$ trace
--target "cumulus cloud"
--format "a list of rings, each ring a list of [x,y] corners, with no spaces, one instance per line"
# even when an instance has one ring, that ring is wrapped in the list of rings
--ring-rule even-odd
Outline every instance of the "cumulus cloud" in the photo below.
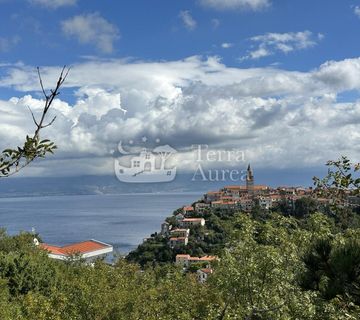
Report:
[[[75,5],[77,2],[77,0],[28,0],[29,2],[33,4],[38,5],[52,9],[56,9],[60,7],[71,6]]]
[[[206,144],[213,150],[230,150],[234,148],[244,150],[246,159],[258,167],[299,168],[322,164],[343,154],[356,158],[360,157],[358,124],[360,120],[360,99],[340,103],[337,95],[350,90],[360,90],[360,58],[327,62],[315,69],[307,72],[290,71],[272,68],[250,68],[244,69],[225,66],[217,57],[204,58],[196,56],[176,61],[152,62],[117,60],[102,61],[94,60],[74,65],[64,88],[75,90],[76,101],[70,105],[59,97],[55,102],[50,118],[57,114],[57,119],[53,126],[45,129],[44,134],[55,141],[59,147],[55,157],[38,163],[36,174],[55,174],[50,170],[57,166],[66,167],[66,174],[113,174],[113,153],[121,139],[128,149],[132,140],[137,147],[146,146],[141,138],[147,136],[150,145],[157,139],[179,150],[175,162],[180,170],[192,170],[196,165],[191,147],[195,144]],[[40,115],[43,102],[33,94],[26,93],[21,97],[0,101],[0,149],[10,145],[17,145],[26,134],[31,133],[33,126],[27,107],[31,107],[36,116]],[[33,67],[19,64],[4,66],[8,73],[0,78],[0,87],[11,87],[20,91],[39,91]],[[42,72],[45,85],[52,86],[58,74],[59,68],[43,67]],[[210,164],[224,166],[223,162]],[[228,165],[240,166],[235,162]]]
[[[179,16],[183,23],[185,27],[189,30],[193,30],[197,27],[197,23],[195,19],[192,16],[188,10],[184,10],[186,11],[181,11],[179,14]]]
[[[293,51],[306,49],[312,47],[316,45],[318,41],[323,39],[324,35],[320,33],[316,35],[307,30],[301,32],[279,33],[269,33],[262,35],[255,36],[249,39],[251,42],[256,45],[255,49],[249,51],[247,55],[240,58],[240,60],[257,59],[275,54],[277,52],[285,53],[286,54]]]
[[[271,4],[270,0],[199,0],[199,1],[202,6],[218,10],[251,10],[255,11],[263,9],[269,7]]]
[[[118,28],[114,25],[109,22],[98,13],[94,13],[90,14],[78,15],[66,20],[61,23],[63,33],[69,37],[73,37],[78,40],[82,44],[90,44],[94,45],[101,51],[105,53],[112,53],[114,49],[114,42],[120,38],[120,34]]]

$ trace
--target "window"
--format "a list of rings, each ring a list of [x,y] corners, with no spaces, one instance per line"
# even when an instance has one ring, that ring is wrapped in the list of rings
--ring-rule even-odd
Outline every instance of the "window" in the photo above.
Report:
[[[133,163],[133,166],[136,167],[140,167],[140,161],[136,161],[136,159]]]
[[[151,155],[148,153],[146,155],[146,159],[149,160]]]

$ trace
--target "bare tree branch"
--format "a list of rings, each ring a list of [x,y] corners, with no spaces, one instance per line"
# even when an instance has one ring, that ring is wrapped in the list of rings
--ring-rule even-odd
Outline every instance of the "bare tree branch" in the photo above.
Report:
[[[38,125],[38,124],[32,111],[30,107],[28,105],[28,108],[31,114],[33,121],[34,122],[37,127]]]

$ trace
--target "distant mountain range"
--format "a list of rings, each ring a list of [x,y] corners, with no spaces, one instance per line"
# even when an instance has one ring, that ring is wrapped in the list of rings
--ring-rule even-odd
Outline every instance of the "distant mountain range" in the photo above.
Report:
[[[124,183],[117,180],[115,176],[88,176],[66,177],[23,178],[18,177],[4,178],[0,179],[0,197],[42,196],[51,195],[111,194],[137,193],[190,192],[205,192],[211,190],[217,190],[226,185],[243,184],[245,182],[219,181],[212,182],[208,181],[192,181],[193,174],[178,174],[174,181],[166,183]],[[265,170],[264,169],[254,170],[255,180],[255,184],[265,184],[273,187],[286,185],[301,186],[312,186],[312,176],[324,176],[326,173],[326,169],[322,168],[309,169]]]

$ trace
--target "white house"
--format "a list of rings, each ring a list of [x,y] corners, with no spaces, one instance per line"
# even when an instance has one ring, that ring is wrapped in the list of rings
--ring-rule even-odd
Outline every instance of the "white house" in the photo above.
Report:
[[[195,202],[195,210],[200,213],[202,213],[210,208],[210,203],[197,202],[196,204]]]
[[[251,211],[254,206],[254,201],[251,199],[247,198],[244,198],[240,199],[239,203],[242,210],[247,211]]]
[[[80,258],[89,261],[93,260],[97,258],[104,257],[109,254],[113,252],[113,246],[93,239],[60,247],[43,243],[39,243],[38,247],[48,252],[48,257],[59,260],[66,260],[70,258],[75,255],[79,255]]]
[[[185,228],[186,228],[193,226],[198,225],[204,226],[205,224],[205,219],[203,218],[184,218],[181,222],[180,220],[180,225]]]
[[[197,273],[198,281],[201,283],[203,283],[207,281],[209,275],[213,273],[213,269],[209,268],[203,268],[198,270],[197,269]]]
[[[258,198],[259,206],[262,208],[267,210],[271,208],[272,206],[272,198],[269,196],[262,196]]]
[[[228,209],[236,209],[238,207],[238,203],[235,201],[231,201],[225,200],[227,201],[221,200],[217,201],[213,201],[211,204],[211,205],[213,208]]]
[[[188,237],[171,237],[169,240],[169,246],[172,248],[176,247],[180,245],[182,245],[186,246],[188,243]]]
[[[190,229],[186,228],[188,229],[180,229],[176,228],[178,229],[174,229],[170,231],[171,236],[174,237],[178,236],[181,237],[189,237],[190,231]]]
[[[183,213],[186,217],[186,215],[193,212],[194,210],[195,209],[191,206],[184,206],[183,209]]]

